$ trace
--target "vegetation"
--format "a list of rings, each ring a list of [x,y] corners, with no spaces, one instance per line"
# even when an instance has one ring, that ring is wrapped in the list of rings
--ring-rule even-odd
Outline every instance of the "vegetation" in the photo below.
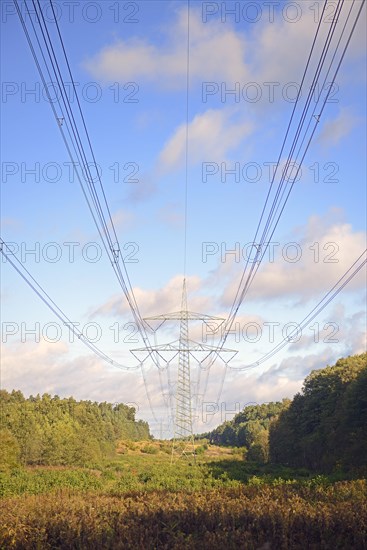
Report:
[[[367,353],[338,360],[335,365],[311,372],[304,382],[302,393],[297,394],[292,401],[288,399],[278,402],[247,406],[230,421],[225,422],[212,431],[198,436],[218,445],[241,447],[246,459],[264,463],[280,464],[300,468],[304,467],[314,471],[329,473],[336,470],[346,471],[355,468],[362,476],[367,473]]]
[[[302,392],[291,401],[247,407],[231,421],[202,436],[196,447],[196,459],[176,460],[172,466],[170,442],[153,440],[145,423],[135,421],[135,411],[124,405],[115,406],[47,396],[25,399],[20,392],[1,392],[3,419],[0,479],[0,548],[140,549],[244,548],[249,550],[288,549],[324,549],[367,548],[367,483],[365,479],[367,408],[367,354],[340,360],[332,367],[313,372],[306,378]]]
[[[365,475],[367,471],[367,353],[338,360],[334,366],[312,372],[305,380],[301,394],[297,394],[290,405],[270,427],[270,458],[273,463],[279,463],[296,467],[305,467],[315,471],[328,472],[335,470],[345,470],[354,469]]]
[[[221,474],[220,460],[215,464],[216,474],[211,463],[202,468],[193,468],[183,462],[170,469],[168,456],[157,468],[156,456],[142,455],[143,463],[136,462],[136,471],[125,471],[126,459],[125,454],[121,458],[119,482],[117,463],[110,469],[110,478],[107,469],[100,474],[98,487],[92,485],[87,489],[60,486],[40,495],[25,494],[18,497],[5,497],[0,502],[1,525],[0,530],[0,548],[69,548],[134,549],[138,548],[215,549],[225,545],[229,548],[326,549],[365,548],[367,540],[367,505],[365,480],[331,482],[325,477],[319,476],[301,481],[251,476],[246,484],[230,479],[231,467]]]
[[[202,434],[197,437],[207,439],[212,443],[217,445],[241,447],[244,454],[248,460],[252,460],[264,463],[268,462],[269,456],[269,429],[271,421],[290,405],[291,401],[284,398],[282,402],[272,402],[259,405],[251,405],[247,406],[230,421],[225,422],[212,431],[207,433]]]
[[[1,442],[0,468],[5,469],[19,464],[26,465],[36,464],[41,465],[88,465],[100,462],[104,458],[114,456],[117,441],[123,438],[135,440],[150,439],[148,423],[135,420],[135,409],[122,404],[97,403],[89,401],[77,401],[71,397],[67,399],[61,399],[57,396],[52,397],[48,394],[32,396],[26,399],[20,391],[9,392],[0,390],[1,426],[0,432]]]
[[[94,469],[38,466],[13,469],[0,475],[1,498],[0,502],[0,548],[76,548],[80,549],[151,548],[192,548],[217,549],[226,545],[230,548],[324,549],[365,548],[367,544],[367,485],[365,480],[336,481],[337,477],[315,475],[304,469],[258,464],[246,461],[233,449],[208,445],[196,460],[196,467],[188,460],[179,460],[171,466],[166,442],[133,442],[121,442],[120,448],[125,450],[116,459]],[[147,446],[156,448],[154,454],[144,452]]]

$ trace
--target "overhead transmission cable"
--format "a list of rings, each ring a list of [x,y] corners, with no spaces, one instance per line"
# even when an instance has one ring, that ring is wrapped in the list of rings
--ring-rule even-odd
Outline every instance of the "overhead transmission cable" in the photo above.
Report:
[[[58,116],[47,86],[45,77],[28,29],[18,4],[18,0],[13,0],[30,49],[35,62],[68,153],[75,171],[84,196],[101,239],[112,266],[129,305],[139,332],[150,355],[152,350],[142,317],[139,310],[124,260],[121,255],[121,251],[111,213],[109,208],[85,121],[64,45],[53,6],[52,0],[50,0],[57,30],[77,101],[80,114],[96,171],[109,221],[106,220],[106,216],[94,184],[94,180],[74,115],[65,87],[60,68],[52,43],[39,1],[32,0],[38,22],[54,76],[52,77],[50,67],[34,24],[26,0],[24,2],[38,47],[51,82],[56,81],[64,107],[63,109],[56,92],[56,98],[62,117]],[[73,155],[72,148],[86,175],[87,190],[83,184],[83,174],[81,178]],[[65,124],[71,144],[70,146],[63,130]],[[143,372],[144,382],[149,403],[151,403],[148,393],[145,377]],[[125,279],[121,269],[120,261],[122,263],[125,274]],[[114,241],[111,237],[109,226],[112,228]]]
[[[263,220],[275,180],[277,172],[279,168],[284,149],[290,132],[292,123],[295,115],[296,109],[301,97],[302,90],[316,45],[320,30],[326,6],[328,0],[326,0],[321,14],[305,67],[290,118],[282,144],[281,148],[269,188],[265,201],[255,233],[253,242],[256,243],[257,236],[260,230],[262,220]],[[250,260],[248,256],[247,258],[231,309],[225,324],[224,330],[221,331],[221,336],[217,348],[218,352],[214,354],[214,356],[209,364],[206,368],[210,369],[216,358],[224,346],[229,333],[232,327],[239,308],[243,299],[243,292],[240,293]],[[251,274],[254,268],[252,264]],[[331,32],[329,29],[328,37]],[[257,260],[258,252],[255,257]],[[223,372],[225,377],[226,371]]]
[[[219,349],[224,345],[238,311],[260,265],[268,248],[271,239],[277,226],[297,177],[301,166],[310,145],[319,121],[316,121],[304,151],[296,173],[290,186],[286,197],[282,204],[279,201],[279,195],[285,180],[286,169],[284,170],[260,240],[257,246],[257,251],[254,258],[251,260],[252,264],[250,272],[244,285],[243,282],[250,261],[248,256],[243,272],[229,316],[226,322],[226,328],[222,336]],[[306,113],[310,104],[310,98],[313,94],[317,81],[314,77],[310,92],[309,91],[307,102],[302,114],[286,165],[289,166],[306,117]],[[339,70],[363,7],[363,5],[361,5],[346,43],[336,69],[321,109],[320,114],[322,114]],[[262,214],[255,234],[254,243],[255,243],[269,198],[271,189],[275,179],[276,169],[274,174]],[[337,48],[339,47],[341,38],[344,33],[349,16],[355,0],[353,0],[349,13],[338,42]],[[326,53],[330,45],[332,36],[335,31],[335,25],[332,30],[330,28],[327,39],[328,43]],[[317,73],[319,76],[325,60],[326,52],[321,63],[319,62],[317,69]],[[271,224],[274,220],[274,215],[280,208],[280,212],[272,228]],[[334,54],[327,74],[329,74],[332,63],[335,58],[336,50]],[[339,0],[338,8],[341,9],[344,0]],[[340,12],[339,11],[334,20],[336,24],[339,19]],[[279,167],[282,153],[279,156],[276,170]],[[286,137],[282,147],[282,152],[286,141]],[[301,146],[303,144],[306,134],[304,135]],[[289,125],[287,131],[286,136],[289,134]],[[311,56],[314,46],[314,41],[311,51]],[[294,108],[291,119],[292,120],[294,113]]]
[[[188,174],[189,152],[189,98],[190,76],[190,0],[187,0],[187,35],[186,58],[186,115],[185,138],[185,180],[184,203],[184,274],[184,279],[186,278],[187,256],[187,235],[188,213]]]
[[[25,267],[23,263],[19,261],[5,241],[0,236],[0,251],[2,255],[6,260],[18,273],[27,284],[33,291],[52,312],[68,329],[75,336],[94,353],[108,363],[117,368],[124,370],[138,370],[140,365],[129,367],[122,364],[112,359],[88,339],[80,330],[76,328],[76,323],[72,322],[68,316],[64,312],[55,302]]]
[[[236,295],[239,298],[234,300],[229,317],[226,323],[226,329],[223,337],[225,341],[231,328],[238,311],[253,279],[252,275],[253,271],[258,269],[270,243],[270,240],[278,224],[290,194],[298,175],[300,167],[307,152],[318,124],[316,119],[313,130],[303,154],[303,156],[289,189],[286,198],[281,207],[280,213],[271,230],[271,224],[274,219],[274,212],[279,205],[279,197],[285,181],[288,168],[291,162],[307,116],[314,91],[319,78],[338,23],[340,19],[340,11],[345,0],[339,0],[334,20],[330,27],[316,70],[298,126],[289,152],[285,169],[284,169],[263,230],[261,238],[257,246],[257,250],[251,266],[250,272],[244,285],[243,280],[249,261],[248,257],[246,264]],[[328,91],[324,100],[323,109],[330,94],[332,85],[338,72],[341,63],[339,63]],[[279,167],[281,158],[281,153],[278,158],[276,169],[270,187],[270,192],[275,180],[276,172]],[[344,25],[341,36],[343,35],[345,29]],[[259,226],[260,226],[263,216],[261,216]],[[254,241],[256,244],[257,231]],[[341,42],[339,40],[337,48]],[[269,238],[268,244],[265,242]],[[313,51],[314,43],[311,49]],[[271,235],[268,237],[270,231]]]
[[[83,189],[83,193],[109,259],[132,312],[136,324],[145,346],[151,352],[151,347],[144,323],[139,311],[133,290],[122,255],[115,228],[102,183],[88,131],[86,126],[74,80],[71,71],[64,44],[61,42],[62,48],[68,68],[76,98],[79,111],[87,138],[102,193],[103,207],[94,183],[94,178],[91,172],[84,147],[62,76],[60,66],[56,56],[39,1],[32,0],[43,41],[47,51],[49,62],[47,62],[45,53],[31,16],[27,2],[24,0],[34,34],[48,74],[52,82],[56,81],[64,106],[64,110],[56,94],[56,98],[75,152],[78,152],[77,157],[86,174],[87,190],[83,184],[83,178],[79,175],[78,180]],[[44,74],[27,27],[18,4],[18,0],[13,0],[35,62],[48,95],[49,100],[56,118],[74,168],[77,173],[78,169],[63,130],[64,122],[60,125],[56,110],[50,97]],[[60,40],[62,39],[56,16],[55,22]],[[121,263],[125,274],[121,272]],[[50,75],[53,71],[54,78]]]
[[[367,250],[365,250],[342,276],[338,280],[334,285],[327,293],[296,327],[280,342],[276,346],[257,361],[242,367],[229,367],[233,370],[237,371],[248,370],[257,367],[272,357],[287,345],[295,341],[295,338],[299,336],[299,331],[301,331],[311,323],[319,314],[343,289],[361,270],[367,263],[367,257],[363,261],[359,261],[367,254]]]
[[[299,163],[298,158],[306,137],[316,110],[322,115],[332,89],[332,85],[335,81],[336,75],[343,57],[342,56],[322,105],[320,110],[318,110],[320,97],[314,108],[294,162],[298,166],[288,190],[287,194],[283,203],[279,202],[275,208],[271,212],[271,222],[279,211],[278,216],[272,228],[270,227],[270,221],[265,229],[259,244],[258,252],[259,258],[255,257],[245,286],[241,295],[241,304],[249,288],[252,283],[254,278],[265,255],[272,238],[279,222],[282,214],[298,176],[300,170],[318,125],[318,121],[315,123]],[[329,73],[337,50],[335,50],[333,57],[323,83],[323,88]],[[282,186],[285,179],[286,167],[283,173],[281,181]],[[343,32],[349,19],[350,11],[344,25]],[[281,199],[284,197],[286,190],[285,186],[281,195]],[[339,46],[341,39],[342,33],[337,44]],[[351,9],[355,1],[353,0]],[[343,54],[347,51],[345,48]],[[311,92],[314,90],[311,86]],[[292,154],[294,149],[292,146]]]
[[[156,421],[156,416],[153,408],[149,390],[145,374],[143,369],[145,365],[141,364],[134,366],[127,366],[114,360],[88,339],[81,331],[76,328],[76,323],[72,322],[70,319],[52,299],[49,295],[24,266],[13,253],[4,240],[0,236],[0,251],[3,256],[41,300],[68,329],[73,334],[86,346],[99,357],[112,366],[125,371],[135,371],[140,369],[142,374],[144,386],[152,416]],[[9,251],[4,250],[4,246]]]
[[[301,95],[303,86],[311,60],[316,44],[327,3],[327,0],[325,0],[322,11],[308,57],[305,69],[304,70],[301,81],[294,104],[290,118],[281,147],[276,165],[272,177],[267,195],[265,201],[255,233],[253,242],[256,243],[257,237],[260,230],[261,223],[264,217],[267,205],[268,204],[275,179],[281,160],[295,114]],[[249,262],[249,257],[247,259],[244,270],[239,284],[237,290],[229,316],[230,319],[238,297]]]
[[[241,289],[250,258],[248,257],[246,263],[226,325],[226,329],[222,334],[217,350],[220,351],[224,345],[240,306],[257,271],[269,245],[272,236],[278,224],[301,166],[312,140],[320,117],[324,110],[328,98],[355,29],[363,8],[363,4],[361,4],[356,16],[336,69],[317,121],[309,138],[299,166],[273,228],[269,226],[280,207],[278,199],[281,188],[285,178],[286,170],[284,171],[265,226],[255,257],[252,261],[252,266],[244,287]],[[303,125],[310,102],[310,98],[314,92],[334,33],[336,24],[339,20],[340,12],[345,0],[339,0],[337,13],[334,19],[335,25],[329,30],[321,58],[318,64],[306,105],[303,111],[286,165],[288,167]],[[291,117],[281,149],[271,183],[256,231],[254,240],[255,244],[270,196],[271,191],[287,139],[305,78],[315,46],[322,19],[321,16],[302,79],[302,83],[299,89]],[[333,63],[352,10],[355,0],[353,0],[346,20],[324,81],[324,86]],[[304,141],[317,106],[315,106],[308,126],[298,151],[297,158]],[[323,7],[323,14],[328,0],[326,0]],[[270,241],[263,246],[267,237]],[[281,198],[285,195],[283,190]],[[270,230],[272,234],[268,237]]]

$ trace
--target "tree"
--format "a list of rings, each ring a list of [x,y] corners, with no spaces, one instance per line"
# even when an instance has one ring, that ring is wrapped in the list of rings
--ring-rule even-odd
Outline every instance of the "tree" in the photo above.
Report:
[[[261,429],[261,430],[257,432],[249,449],[247,455],[247,459],[250,460],[262,463],[267,463],[269,460],[269,431],[265,429]]]
[[[16,467],[20,465],[20,449],[17,440],[10,430],[6,429],[0,429],[0,439],[1,443],[0,448],[0,470],[7,470]]]
[[[290,399],[285,399],[281,402],[272,402],[259,405],[248,405],[241,411],[230,421],[225,422],[209,433],[202,434],[198,437],[207,439],[212,443],[219,445],[230,446],[244,447],[249,450],[252,449],[250,456],[254,457],[256,455],[261,462],[267,462],[269,457],[268,434],[271,421],[279,415],[282,411],[288,407],[290,403]],[[255,461],[255,458],[250,459]]]
[[[0,393],[2,412],[2,426],[8,433],[3,459],[6,461],[12,447],[10,441],[16,442],[14,449],[19,448],[19,459],[22,464],[93,464],[114,453],[118,439],[150,439],[148,423],[141,421],[135,421],[135,409],[122,404],[115,406],[109,403],[98,403],[90,401],[77,401],[72,398],[65,399],[47,394],[26,399],[22,393],[14,390],[10,393],[2,389]]]
[[[296,395],[288,409],[282,412],[277,420],[270,427],[270,455],[271,461],[288,465],[307,468],[318,471],[329,472],[338,467],[351,468],[356,467],[361,468],[365,467],[367,452],[367,353],[338,360],[335,365],[311,372],[304,381],[302,393]]]

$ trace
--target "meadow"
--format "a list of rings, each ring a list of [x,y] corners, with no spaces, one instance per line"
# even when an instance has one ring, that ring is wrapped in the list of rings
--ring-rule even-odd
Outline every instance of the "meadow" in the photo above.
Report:
[[[49,549],[53,548],[150,549],[193,548],[264,549],[320,549],[367,548],[367,485],[364,479],[343,479],[342,474],[332,476],[316,475],[305,470],[258,464],[244,461],[240,449],[230,449],[206,444],[198,446],[196,461],[190,458],[177,460],[171,465],[170,446],[166,441],[135,442],[120,442],[116,459],[89,468],[73,467],[42,466],[11,469],[0,474],[1,511],[0,548]]]

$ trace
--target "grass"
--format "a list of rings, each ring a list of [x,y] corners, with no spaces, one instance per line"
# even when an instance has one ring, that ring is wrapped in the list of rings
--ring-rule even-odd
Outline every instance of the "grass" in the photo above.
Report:
[[[136,443],[120,443],[120,451],[115,460],[108,461],[103,464],[97,464],[90,468],[72,467],[37,467],[17,468],[4,472],[0,472],[0,497],[7,497],[23,495],[36,495],[58,491],[63,488],[75,493],[92,492],[109,495],[119,495],[134,491],[148,492],[161,490],[173,492],[181,491],[190,492],[209,490],[216,488],[233,488],[240,487],[244,484],[257,485],[265,484],[274,485],[301,483],[327,484],[344,478],[340,473],[333,477],[318,476],[305,470],[297,470],[280,466],[258,464],[244,461],[236,450],[232,449],[210,446],[196,457],[196,463],[191,459],[180,459],[171,464],[170,445],[164,442]]]
[[[0,539],[3,548],[51,549],[58,548],[87,549],[91,548],[106,549],[171,549],[200,548],[213,550],[217,548],[242,549],[268,548],[285,549],[336,549],[354,548],[362,549],[366,547],[366,485],[356,481],[339,482],[328,488],[297,486],[245,486],[234,488],[218,488],[207,491],[197,491],[191,494],[183,491],[173,492],[162,491],[142,492],[136,491],[117,496],[98,494],[76,495],[62,489],[55,499],[51,494],[37,496],[33,495],[6,499],[0,502],[0,512],[2,519]]]
[[[122,494],[132,491],[152,491],[156,490],[192,492],[222,486],[233,487],[241,485],[240,481],[226,477],[224,472],[222,478],[217,471],[213,475],[211,463],[206,461],[204,457],[195,464],[191,461],[186,459],[180,460],[171,465],[171,457],[165,453],[149,453],[143,452],[133,452],[119,456],[116,460],[91,468],[74,468],[34,467],[9,471],[0,473],[0,496],[5,497],[27,494],[40,494],[65,488],[77,493],[91,491],[114,495]]]
[[[107,549],[130,548],[211,548],[274,549],[367,548],[367,504],[365,480],[335,481],[329,477],[312,475],[307,471],[244,462],[236,451],[210,446],[198,455],[195,466],[189,459],[178,460],[171,466],[170,449],[166,442],[121,443],[116,459],[91,468],[33,467],[0,473],[0,485],[2,497],[0,501],[0,548],[43,548]]]

